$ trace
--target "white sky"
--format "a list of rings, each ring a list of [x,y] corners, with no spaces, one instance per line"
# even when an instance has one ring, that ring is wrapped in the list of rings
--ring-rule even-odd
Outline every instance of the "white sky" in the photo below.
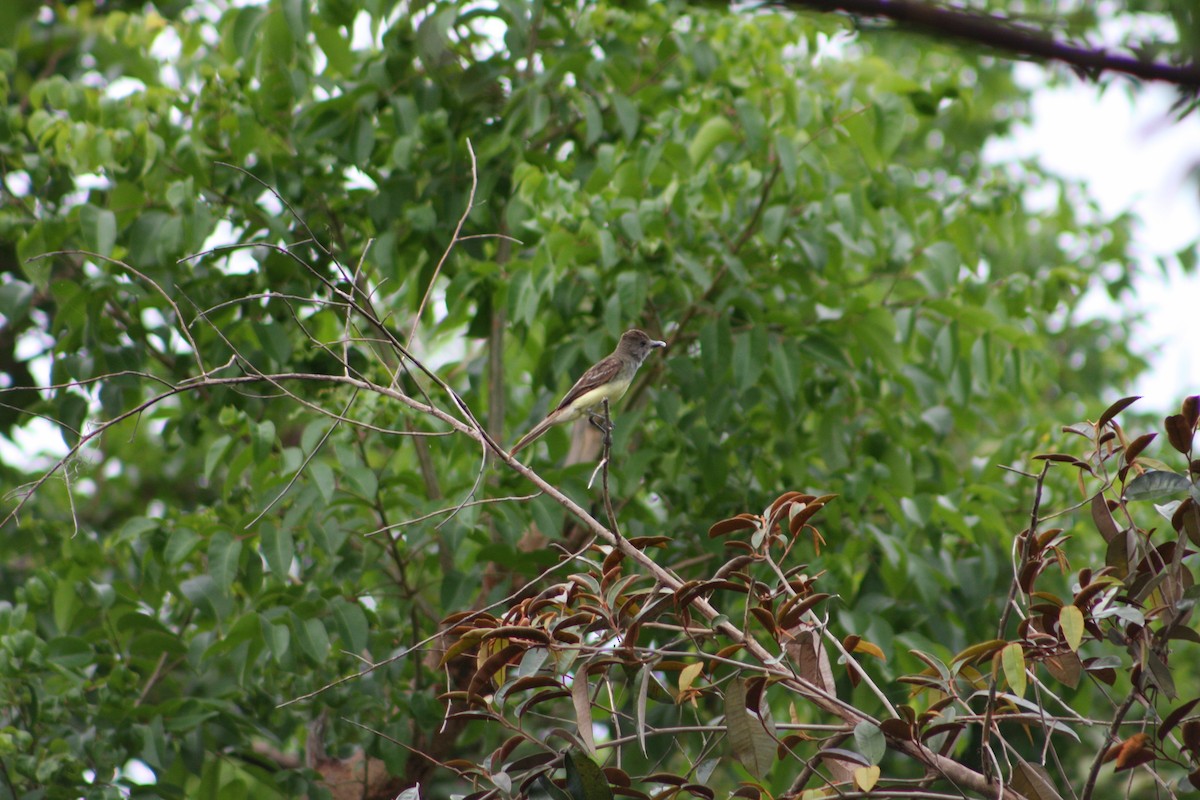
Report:
[[[1143,395],[1137,409],[1176,413],[1184,395],[1200,393],[1200,336],[1195,335],[1200,309],[1200,276],[1183,277],[1177,268],[1164,275],[1153,257],[1171,254],[1200,240],[1200,180],[1191,173],[1200,163],[1200,115],[1193,113],[1177,123],[1170,114],[1174,91],[1166,85],[1141,85],[1131,97],[1120,85],[1100,95],[1094,86],[1075,81],[1064,88],[1038,90],[1033,97],[1031,125],[1021,127],[1010,139],[989,144],[985,156],[994,161],[1033,156],[1050,170],[1061,175],[1084,180],[1106,215],[1131,210],[1140,220],[1134,235],[1134,249],[1144,272],[1132,298],[1125,299],[1144,313],[1144,322],[1136,329],[1134,350],[1153,354],[1151,370],[1130,387],[1112,387],[1108,400],[1131,394]],[[1084,308],[1090,316],[1112,316],[1116,309],[1102,291],[1085,297]],[[1045,76],[1040,67],[1021,63],[1017,77],[1026,85],[1042,85]]]

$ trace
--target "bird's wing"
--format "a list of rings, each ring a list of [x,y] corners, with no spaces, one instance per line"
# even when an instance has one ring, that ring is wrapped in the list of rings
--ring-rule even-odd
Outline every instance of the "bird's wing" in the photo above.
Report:
[[[581,396],[588,392],[613,380],[620,371],[620,360],[611,354],[595,364],[584,373],[576,383],[566,394],[555,409],[557,411],[564,409]]]

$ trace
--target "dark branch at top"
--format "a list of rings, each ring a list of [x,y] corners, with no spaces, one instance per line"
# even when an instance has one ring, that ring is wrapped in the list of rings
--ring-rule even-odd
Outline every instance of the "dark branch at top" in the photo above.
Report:
[[[844,11],[852,14],[887,18],[904,26],[941,37],[958,39],[1037,59],[1063,62],[1093,77],[1102,72],[1118,72],[1145,80],[1162,81],[1195,90],[1200,89],[1200,67],[1195,64],[1176,65],[1152,61],[1143,61],[1131,56],[1113,53],[1103,49],[1090,49],[1060,42],[1036,29],[1015,24],[1000,17],[909,0],[775,0],[775,4],[795,9],[809,9],[821,11]]]

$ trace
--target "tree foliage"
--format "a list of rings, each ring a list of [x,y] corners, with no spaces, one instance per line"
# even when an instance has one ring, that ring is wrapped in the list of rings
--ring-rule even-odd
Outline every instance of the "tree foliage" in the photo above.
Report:
[[[1128,218],[1104,219],[1079,187],[1029,164],[990,166],[980,153],[1024,108],[1008,64],[897,35],[843,42],[839,19],[664,3],[500,4],[270,1],[263,4],[9,4],[0,38],[5,196],[0,212],[2,423],[29,457],[3,467],[11,487],[0,562],[0,785],[12,796],[392,796],[420,784],[424,796],[513,796],[818,791],[827,779],[897,791],[935,768],[930,789],[1055,796],[1041,784],[1117,787],[1100,756],[1112,751],[1116,767],[1177,782],[1196,766],[1196,730],[1176,648],[1191,648],[1195,404],[1165,428],[1181,463],[1155,462],[1105,414],[1075,430],[1083,446],[1050,444],[1061,422],[1092,417],[1143,368],[1123,321],[1081,321],[1077,304],[1089,286],[1123,297],[1132,277]],[[670,340],[616,409],[613,440],[556,430],[513,462],[493,445],[512,443],[623,330],[636,324]],[[1133,501],[1162,490],[1178,502],[1158,540]],[[1058,198],[1051,212],[1031,212],[1024,197],[1033,186]],[[1048,449],[1057,468],[1042,473],[1029,456]],[[1038,506],[1066,517],[1051,533]]]

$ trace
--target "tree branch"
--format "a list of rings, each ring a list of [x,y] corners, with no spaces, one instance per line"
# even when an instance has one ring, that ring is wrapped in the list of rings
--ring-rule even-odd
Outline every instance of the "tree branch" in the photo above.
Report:
[[[1193,90],[1200,90],[1200,65],[1192,63],[1178,65],[1139,59],[1133,56],[1063,43],[1037,29],[1014,23],[1001,17],[910,0],[774,0],[775,4],[798,10],[814,10],[824,12],[843,11],[851,14],[886,18],[904,27],[945,39],[955,39],[1042,61],[1058,61],[1094,78],[1104,72],[1116,72],[1144,80],[1170,83]]]

